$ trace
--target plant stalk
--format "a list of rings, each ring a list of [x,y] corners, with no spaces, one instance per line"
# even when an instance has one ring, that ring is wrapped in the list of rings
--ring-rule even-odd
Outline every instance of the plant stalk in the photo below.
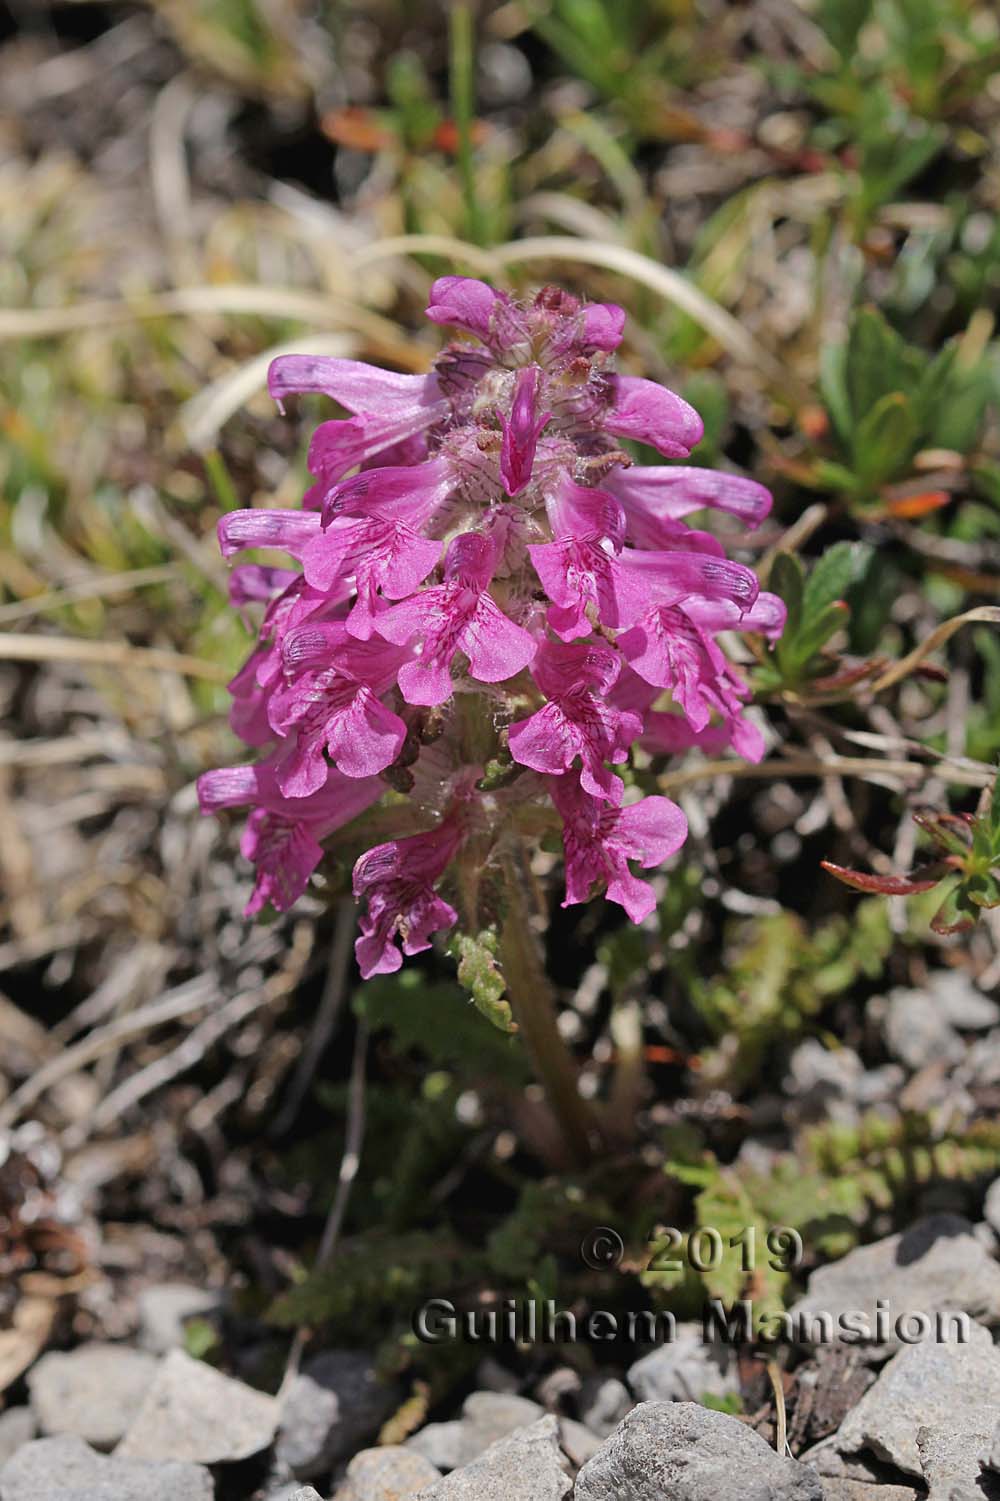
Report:
[[[505,913],[500,936],[499,954],[507,987],[507,996],[548,1104],[559,1125],[569,1157],[578,1166],[589,1160],[600,1136],[596,1115],[590,1103],[579,1093],[579,1069],[558,1029],[555,996],[544,967],[538,939],[532,928],[525,893],[528,879],[517,870],[514,860],[505,861]]]
[[[475,40],[472,7],[468,0],[453,0],[449,16],[450,101],[457,135],[457,159],[465,206],[467,238],[475,244],[485,244],[483,218],[477,189],[472,137],[475,114]]]

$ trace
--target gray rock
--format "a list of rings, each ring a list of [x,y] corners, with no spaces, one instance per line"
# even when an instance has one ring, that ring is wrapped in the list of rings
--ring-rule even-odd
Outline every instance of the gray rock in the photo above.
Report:
[[[214,1490],[211,1474],[202,1465],[180,1462],[159,1463],[99,1454],[77,1436],[64,1435],[35,1440],[22,1447],[0,1470],[0,1496],[3,1501],[212,1501]]]
[[[956,1433],[952,1427],[924,1426],[917,1430],[916,1443],[925,1481],[928,1487],[928,1501],[982,1501],[986,1493],[980,1484],[981,1469],[980,1456],[988,1441],[986,1432],[980,1434]]]
[[[834,1440],[841,1452],[850,1453],[865,1449],[912,1475],[920,1476],[924,1473],[916,1437],[921,1427],[943,1427],[955,1434],[980,1434],[991,1431],[1000,1402],[1000,1354],[987,1330],[973,1323],[966,1343],[927,1342],[902,1348],[887,1364],[879,1377],[843,1422]]]
[[[590,1376],[582,1384],[578,1403],[580,1416],[585,1426],[602,1439],[607,1437],[622,1420],[635,1404],[630,1392],[623,1382],[614,1377]]]
[[[83,1345],[69,1353],[53,1352],[42,1356],[27,1377],[32,1407],[42,1432],[49,1435],[72,1434],[101,1450],[111,1450],[130,1426],[157,1371],[158,1362],[152,1355],[120,1345],[97,1343]]]
[[[345,1484],[337,1491],[335,1501],[401,1501],[414,1496],[441,1478],[438,1469],[421,1455],[402,1446],[385,1446],[364,1450],[355,1455],[348,1467]]]
[[[842,1315],[853,1312],[864,1314],[871,1334],[868,1343],[875,1343],[877,1304],[881,1299],[888,1317],[882,1349],[897,1350],[903,1343],[896,1329],[897,1320],[911,1312],[933,1316],[946,1310],[962,1311],[986,1324],[1000,1323],[1000,1265],[988,1255],[974,1234],[971,1223],[958,1215],[942,1213],[924,1218],[906,1231],[853,1251],[840,1260],[817,1269],[810,1275],[806,1294],[791,1309],[796,1328],[808,1343],[810,1330],[805,1315],[815,1316],[817,1336],[824,1313],[832,1317],[834,1338],[844,1336],[837,1323]]]
[[[942,1015],[951,1026],[963,1030],[984,1030],[1000,1024],[1000,1005],[983,993],[965,973],[959,970],[935,970],[926,987]]]
[[[37,1425],[34,1413],[26,1405],[8,1409],[0,1414],[0,1468],[21,1447],[36,1437]]]
[[[588,1462],[601,1446],[602,1439],[578,1422],[561,1415],[557,1417],[559,1427],[561,1448],[570,1460],[574,1467],[578,1468]]]
[[[469,1394],[463,1406],[461,1419],[427,1425],[407,1440],[407,1445],[426,1458],[440,1470],[454,1470],[470,1463],[496,1441],[534,1423],[544,1415],[544,1409],[533,1401],[513,1394],[481,1391]]]
[[[297,1487],[291,1490],[288,1501],[322,1501],[322,1499],[317,1491],[312,1486],[308,1486]]]
[[[572,1487],[559,1446],[558,1421],[551,1415],[546,1415],[536,1423],[494,1443],[474,1461],[440,1480],[420,1494],[420,1501],[523,1501],[562,1501]]]
[[[781,1457],[761,1436],[734,1417],[690,1402],[646,1402],[635,1408],[577,1477],[573,1501],[704,1501],[823,1501],[822,1483],[816,1472],[799,1462]]]
[[[276,1459],[301,1479],[310,1479],[329,1471],[337,1461],[360,1449],[374,1437],[396,1403],[395,1390],[378,1380],[370,1358],[357,1351],[335,1350],[320,1354],[307,1361],[291,1386],[283,1405],[276,1447]]]
[[[991,1470],[1000,1473],[1000,1421],[990,1425],[988,1431],[992,1436],[983,1447],[980,1454],[981,1462]]]
[[[1000,1236],[1000,1178],[997,1178],[989,1187],[985,1196],[983,1210],[985,1222],[996,1235]]]
[[[267,1449],[273,1440],[280,1413],[277,1399],[228,1377],[177,1349],[163,1358],[157,1374],[117,1451],[117,1455],[145,1459],[174,1459],[207,1464],[237,1462]]]
[[[138,1298],[139,1341],[144,1349],[155,1354],[164,1354],[172,1349],[185,1347],[185,1321],[197,1317],[204,1317],[219,1309],[220,1299],[217,1293],[185,1283],[167,1283],[143,1289]]]
[[[823,1494],[826,1501],[923,1501],[925,1493],[906,1486],[874,1484],[869,1481],[862,1481],[843,1478],[833,1478],[824,1480]]]
[[[706,1342],[701,1323],[677,1324],[675,1338],[658,1347],[632,1365],[628,1372],[627,1380],[640,1401],[699,1401],[706,1395],[721,1397],[738,1393],[740,1388],[732,1346],[717,1342]]]
[[[888,1465],[865,1452],[854,1454],[841,1454],[837,1448],[834,1438],[827,1438],[798,1456],[801,1462],[812,1466],[828,1486],[831,1480],[847,1480],[867,1486],[871,1489],[901,1484],[906,1478],[896,1467]]]
[[[458,1469],[467,1459],[465,1435],[461,1419],[428,1424],[406,1439],[405,1447],[420,1455],[442,1472]]]
[[[913,1071],[918,1070],[933,1062],[957,1062],[965,1055],[965,1045],[946,1016],[936,998],[926,990],[900,988],[892,991],[887,998],[884,1031],[887,1047],[891,1055]]]

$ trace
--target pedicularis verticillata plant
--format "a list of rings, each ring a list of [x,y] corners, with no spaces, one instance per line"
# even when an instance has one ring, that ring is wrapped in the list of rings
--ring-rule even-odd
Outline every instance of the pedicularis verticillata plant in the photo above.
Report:
[[[363,977],[392,971],[459,919],[440,887],[461,907],[485,870],[508,871],[507,888],[523,918],[523,851],[557,819],[562,831],[567,904],[583,902],[598,888],[640,922],[655,906],[654,888],[630,867],[656,868],[681,847],[688,829],[681,808],[661,795],[636,796],[614,769],[695,745],[760,758],[761,731],[743,716],[748,690],[715,639],[724,630],[780,635],[785,609],[748,568],[728,560],[716,535],[689,527],[685,518],[707,506],[755,527],[770,511],[770,493],[749,478],[683,466],[638,466],[621,444],[630,439],[682,460],[703,435],[700,417],[682,398],[648,380],[615,373],[613,356],[622,336],[625,312],[547,286],[525,305],[476,280],[445,276],[432,289],[428,317],[474,337],[447,344],[426,376],[397,374],[344,359],[285,356],[272,363],[268,387],[279,403],[292,393],[321,392],[354,415],[322,423],[312,438],[308,466],[315,479],[298,511],[254,509],[227,514],[218,527],[224,556],[260,547],[281,549],[301,566],[293,571],[243,564],[232,575],[232,602],[265,604],[259,644],[232,684],[234,729],[249,745],[268,749],[259,764],[209,772],[199,782],[204,811],[248,803],[252,809],[241,849],[258,869],[250,911],[293,904],[321,859],[324,839],[394,788],[401,834],[366,851],[354,867],[354,893],[364,907],[356,953]]]

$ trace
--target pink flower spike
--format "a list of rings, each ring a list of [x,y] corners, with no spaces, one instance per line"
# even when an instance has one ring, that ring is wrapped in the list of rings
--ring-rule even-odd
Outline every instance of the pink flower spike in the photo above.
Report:
[[[534,636],[508,619],[488,593],[498,554],[496,541],[476,533],[464,533],[454,539],[447,554],[443,584],[427,588],[378,615],[375,628],[386,640],[403,644],[420,632],[418,655],[399,670],[399,688],[409,704],[435,706],[445,702],[452,692],[451,662],[459,649],[468,657],[470,675],[479,681],[495,683],[513,677],[529,663],[538,648]]]
[[[539,772],[556,775],[569,769],[578,755],[583,766],[579,777],[582,788],[593,796],[619,805],[624,792],[624,782],[606,769],[605,760],[617,764],[626,761],[630,747],[642,732],[642,719],[634,713],[618,711],[605,700],[620,671],[620,660],[613,648],[596,644],[563,644],[548,642],[542,644],[532,666],[532,674],[549,701],[535,714],[510,726],[509,747],[514,760]]]
[[[399,970],[403,959],[395,941],[398,935],[404,954],[411,955],[430,948],[430,934],[452,927],[458,916],[452,907],[437,896],[434,888],[463,838],[457,821],[447,818],[435,830],[378,845],[360,857],[353,871],[353,889],[356,899],[367,899],[367,911],[360,921],[361,935],[354,947],[363,978]]]
[[[245,509],[226,513],[219,520],[217,530],[220,547],[223,557],[227,558],[242,550],[253,548],[269,548],[282,551],[300,560],[306,546],[320,532],[320,518],[316,513],[285,510]]]
[[[535,409],[540,373],[538,365],[531,365],[518,371],[510,417],[500,414],[500,420],[503,433],[500,461],[500,476],[507,494],[514,497],[530,482],[538,439],[553,414],[546,412],[536,419]]]
[[[703,424],[697,412],[679,396],[649,380],[636,377],[613,375],[608,378],[612,387],[614,404],[603,420],[604,427],[614,435],[650,444],[667,457],[685,457],[703,436]]]
[[[621,809],[589,797],[571,774],[549,780],[552,799],[564,823],[563,837],[566,871],[566,897],[563,907],[588,901],[594,883],[606,884],[606,897],[624,907],[632,922],[640,922],[656,908],[656,898],[652,886],[632,875],[628,862],[635,859],[644,869],[658,866],[677,851],[687,838],[687,821],[680,807],[665,797],[651,796]]]

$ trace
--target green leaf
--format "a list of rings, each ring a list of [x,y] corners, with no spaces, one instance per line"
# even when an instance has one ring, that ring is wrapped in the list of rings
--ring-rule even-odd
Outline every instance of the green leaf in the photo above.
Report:
[[[831,604],[843,600],[853,580],[865,566],[870,550],[862,545],[845,541],[837,543],[827,549],[814,565],[805,588],[803,603],[803,613],[807,622]]]
[[[907,463],[919,442],[919,425],[910,400],[899,390],[879,398],[859,423],[854,436],[854,457],[857,476],[867,487],[874,488],[896,476]]]
[[[779,552],[773,562],[768,585],[785,603],[787,610],[786,632],[794,636],[801,624],[805,589],[805,575],[801,562],[791,553]]]
[[[846,383],[847,347],[845,343],[824,345],[820,352],[819,375],[820,391],[835,433],[840,442],[845,448],[849,447],[854,421]]]
[[[880,399],[890,393],[906,391],[903,355],[905,345],[900,335],[893,330],[882,314],[872,307],[861,307],[852,320],[846,355],[845,388],[856,428],[863,423]]]

